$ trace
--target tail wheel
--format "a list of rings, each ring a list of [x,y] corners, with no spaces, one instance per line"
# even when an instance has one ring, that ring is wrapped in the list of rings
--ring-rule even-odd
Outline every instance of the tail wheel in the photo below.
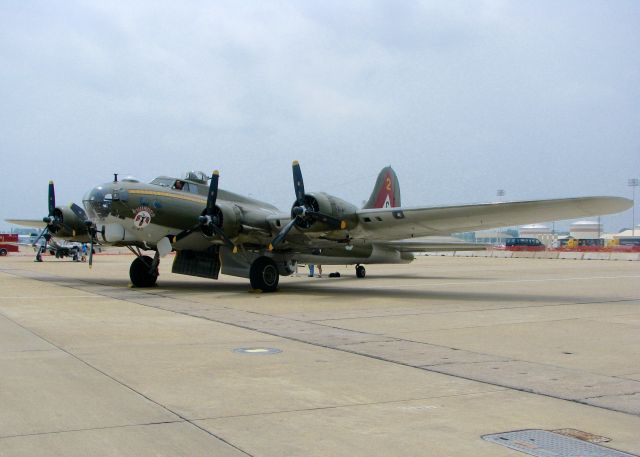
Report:
[[[250,281],[252,288],[261,290],[264,292],[272,292],[276,290],[279,282],[279,272],[276,264],[270,257],[263,256],[255,260],[252,264],[250,270]]]
[[[364,278],[366,275],[366,270],[364,266],[362,265],[357,265],[356,268],[356,274],[357,278]]]
[[[156,267],[152,272],[151,267],[153,260],[152,258],[148,256],[140,256],[133,261],[130,268],[130,278],[134,287],[151,287],[155,285],[159,273]]]

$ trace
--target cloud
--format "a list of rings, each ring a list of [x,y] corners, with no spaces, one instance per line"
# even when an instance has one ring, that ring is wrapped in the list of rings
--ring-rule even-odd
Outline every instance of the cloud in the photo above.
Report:
[[[541,2],[467,1],[244,2],[216,1],[64,2],[4,2],[0,7],[0,54],[2,98],[0,109],[0,148],[12,168],[30,171],[30,188],[53,177],[69,189],[70,198],[117,171],[149,179],[158,174],[178,173],[184,168],[220,168],[233,190],[262,194],[270,201],[288,207],[291,193],[288,167],[291,159],[301,159],[309,180],[321,186],[347,182],[351,177],[375,175],[379,168],[392,162],[401,178],[407,204],[446,203],[493,199],[496,188],[506,188],[511,199],[598,193],[623,194],[628,172],[639,167],[640,59],[638,23],[640,9],[635,2],[619,2],[615,9],[599,2]],[[368,196],[368,186],[344,186],[342,196],[357,202]],[[6,205],[7,217],[23,207]],[[35,198],[27,202],[28,208],[45,205]],[[60,164],[59,171],[33,164]],[[8,177],[12,185],[24,185],[25,180]],[[264,175],[265,163],[275,168]]]

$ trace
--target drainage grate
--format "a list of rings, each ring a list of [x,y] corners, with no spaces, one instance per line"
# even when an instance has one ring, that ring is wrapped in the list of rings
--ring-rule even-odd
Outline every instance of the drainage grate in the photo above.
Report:
[[[630,454],[595,444],[583,441],[544,430],[522,430],[481,436],[484,440],[498,444],[531,455],[541,457],[548,457],[552,456],[561,457],[639,457]]]

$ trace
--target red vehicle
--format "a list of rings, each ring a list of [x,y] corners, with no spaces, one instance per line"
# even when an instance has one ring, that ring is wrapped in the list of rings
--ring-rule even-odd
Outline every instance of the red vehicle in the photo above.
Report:
[[[18,247],[18,243],[19,239],[17,234],[0,234],[0,256],[6,256],[10,252],[17,252],[19,251]]]

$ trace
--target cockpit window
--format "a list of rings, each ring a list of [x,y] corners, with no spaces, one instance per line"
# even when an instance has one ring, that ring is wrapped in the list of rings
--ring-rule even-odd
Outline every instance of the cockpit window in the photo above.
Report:
[[[173,186],[175,180],[170,178],[164,178],[158,177],[160,178],[155,178],[151,183],[151,184],[169,188]]]
[[[195,194],[200,194],[198,184],[181,179],[177,179],[168,177],[156,177],[151,183],[151,184],[172,189]]]

